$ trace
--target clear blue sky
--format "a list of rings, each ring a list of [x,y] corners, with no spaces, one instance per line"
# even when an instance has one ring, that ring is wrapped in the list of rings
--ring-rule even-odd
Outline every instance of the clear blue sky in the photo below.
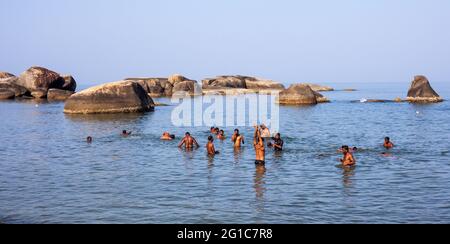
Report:
[[[0,27],[2,34],[0,41],[0,69],[18,74],[32,65],[44,66],[60,72],[73,74],[80,84],[92,84],[113,81],[132,76],[167,76],[173,73],[180,73],[192,78],[197,79],[223,74],[247,74],[287,82],[409,82],[414,74],[425,74],[433,81],[445,82],[450,80],[450,0],[319,0],[313,1],[291,0],[268,1],[262,0],[50,0],[0,0]]]

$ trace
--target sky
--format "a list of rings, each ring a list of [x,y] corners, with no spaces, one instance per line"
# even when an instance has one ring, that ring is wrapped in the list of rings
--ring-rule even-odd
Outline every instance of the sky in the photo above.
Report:
[[[165,77],[177,73],[198,80],[219,75],[250,75],[287,83],[302,82],[332,83],[345,82],[410,82],[415,74],[425,74],[431,81],[450,82],[450,0],[317,0],[313,1],[293,0],[66,0],[0,0],[0,71],[7,71],[17,75],[33,65],[43,66],[64,74],[72,74],[79,84],[96,84],[120,80],[127,77]]]

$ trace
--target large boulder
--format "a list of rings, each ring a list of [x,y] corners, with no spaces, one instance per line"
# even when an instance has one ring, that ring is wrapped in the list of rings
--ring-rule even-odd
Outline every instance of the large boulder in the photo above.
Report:
[[[167,78],[127,78],[126,80],[134,81],[140,84],[147,92],[151,97],[157,97],[170,96],[172,95],[172,91],[173,85],[169,82]]]
[[[184,80],[186,81],[179,82],[174,84],[172,91],[172,95],[176,96],[193,95],[202,95],[201,87],[195,82],[197,81],[188,80]]]
[[[69,90],[51,89],[49,89],[47,93],[47,99],[51,101],[62,101],[66,100],[71,96],[75,93],[74,92]]]
[[[305,85],[306,85],[310,86],[313,91],[318,92],[334,91],[334,88],[327,86],[320,85],[316,84],[306,83],[302,83]]]
[[[19,85],[17,83],[18,78],[16,77],[9,77],[11,78],[6,78],[0,79],[0,89],[5,90],[9,90],[13,92],[14,92],[16,97],[20,97],[25,95],[29,95],[29,93],[27,89],[26,88]]]
[[[15,97],[15,93],[13,91],[4,89],[0,89],[0,100],[14,99],[13,98]]]
[[[168,83],[170,84],[164,84],[167,86],[172,86],[171,92],[170,92],[172,96],[176,96],[195,95],[202,95],[201,88],[196,81],[177,74],[178,75],[173,75],[168,78]]]
[[[12,74],[7,72],[0,72],[0,79],[3,79],[15,77],[16,76]]]
[[[31,96],[37,99],[43,99],[47,97],[47,93],[48,91],[44,89],[36,89],[31,92]]]
[[[75,92],[77,85],[77,84],[73,76],[69,75],[64,75],[62,76],[61,76],[64,81],[64,83],[60,89],[63,90]]]
[[[434,90],[431,86],[428,80],[425,76],[415,76],[415,77],[408,92],[407,99],[409,102],[420,103],[441,102],[443,100]]]
[[[331,101],[326,97],[318,92],[314,91],[314,93],[316,97],[317,103],[327,103]]]
[[[22,86],[26,88],[31,92],[36,91],[34,90],[46,91],[51,88],[63,89],[61,88],[65,85],[65,80],[57,73],[48,69],[40,67],[32,67],[21,74],[17,82],[17,84]]]
[[[293,105],[309,105],[318,104],[316,95],[312,89],[307,85],[301,84],[294,84],[289,87],[289,88],[284,90],[280,92],[278,98],[278,104]]]
[[[64,113],[75,114],[109,113],[122,113],[143,112],[154,111],[154,102],[145,89],[138,83],[134,81],[118,81],[90,88],[79,92],[71,96],[66,102],[64,109]]]

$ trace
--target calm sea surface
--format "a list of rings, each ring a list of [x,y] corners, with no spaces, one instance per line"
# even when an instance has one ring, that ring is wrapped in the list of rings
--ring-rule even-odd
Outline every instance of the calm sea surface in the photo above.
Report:
[[[234,151],[229,139],[224,142],[216,141],[216,148],[222,153],[213,159],[207,157],[204,148],[208,134],[208,127],[178,128],[170,124],[173,106],[157,107],[155,112],[141,115],[68,116],[62,113],[64,103],[0,102],[0,222],[11,223],[450,223],[450,103],[415,105],[404,103],[365,104],[349,102],[363,98],[391,99],[398,97],[405,97],[409,84],[338,84],[336,88],[358,88],[352,93],[339,91],[324,93],[333,102],[310,107],[280,107],[281,121],[280,129],[285,141],[285,151],[278,154],[268,150],[266,169],[256,168],[254,164],[254,152],[251,145],[246,145],[240,152]],[[162,142],[158,138],[165,129],[179,136],[189,130],[200,142],[201,148],[193,153],[177,149],[178,141]],[[348,171],[336,167],[340,155],[335,151],[343,144],[361,147],[363,151],[355,154],[358,164],[356,169]],[[384,136],[390,136],[397,146],[389,157],[380,156],[384,151],[381,146]],[[450,85],[446,83],[433,83],[434,88],[446,99],[450,98]],[[251,142],[252,128],[242,127],[241,131]],[[124,129],[134,131],[131,137],[123,138],[118,134]],[[95,138],[93,144],[86,144],[85,139],[89,134]],[[234,128],[224,128],[229,137]],[[156,101],[167,102],[167,98]]]

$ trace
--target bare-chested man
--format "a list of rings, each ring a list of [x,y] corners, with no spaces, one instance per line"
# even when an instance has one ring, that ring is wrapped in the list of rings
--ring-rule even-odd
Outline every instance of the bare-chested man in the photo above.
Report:
[[[388,150],[393,148],[394,146],[395,145],[391,142],[389,137],[386,137],[383,145],[387,150],[388,148]]]
[[[354,166],[356,165],[356,161],[348,146],[342,146],[342,151],[343,155],[344,155],[342,159],[340,159],[341,162],[344,167],[349,167]]]
[[[240,148],[241,146],[241,144],[245,144],[245,141],[243,136],[241,135],[240,134],[238,129],[235,129],[234,133],[231,139],[234,144],[235,149],[236,148]]]
[[[189,132],[186,132],[185,136],[179,144],[178,147],[183,147],[183,145],[184,145],[186,149],[190,149],[194,148],[194,145],[197,149],[199,146],[199,145],[194,137],[191,136]]]
[[[214,143],[214,139],[213,136],[209,136],[208,138],[208,142],[206,146],[208,154],[208,155],[213,156],[217,154],[219,154],[219,152],[215,150],[215,147],[213,141]]]
[[[264,140],[261,136],[260,128],[257,126],[255,126],[254,140],[253,144],[255,149],[256,157],[255,164],[258,165],[265,165],[265,149]]]

